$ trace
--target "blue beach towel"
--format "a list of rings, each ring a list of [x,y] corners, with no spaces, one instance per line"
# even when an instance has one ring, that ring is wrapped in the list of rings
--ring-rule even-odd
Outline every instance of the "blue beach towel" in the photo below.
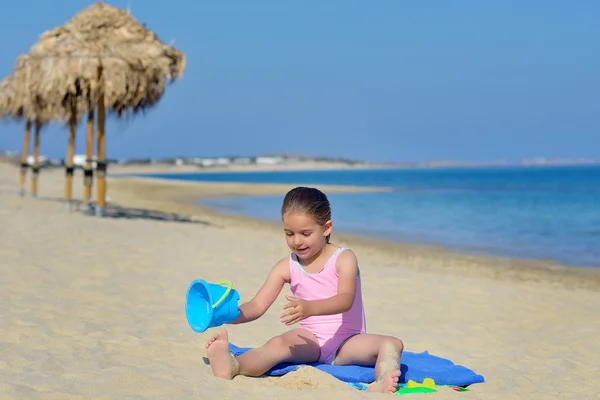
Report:
[[[472,384],[484,382],[484,377],[463,366],[455,365],[452,361],[432,355],[426,351],[422,353],[413,353],[405,351],[402,355],[401,362],[401,372],[400,383],[405,383],[410,379],[420,383],[428,377],[433,379],[437,385],[450,385],[466,387]],[[295,370],[301,366],[311,366],[323,371],[347,383],[372,383],[375,379],[374,368],[354,365],[346,366],[339,366],[319,363],[303,364],[293,364],[281,363],[264,374],[270,376],[281,376]],[[230,343],[229,348],[234,357],[240,355],[251,349],[239,347]]]

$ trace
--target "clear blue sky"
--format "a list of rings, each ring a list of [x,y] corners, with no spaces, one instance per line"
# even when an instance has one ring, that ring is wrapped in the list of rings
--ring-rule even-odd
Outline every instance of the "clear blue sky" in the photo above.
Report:
[[[131,4],[132,14],[167,42],[171,40],[188,56],[185,77],[170,87],[158,108],[131,121],[109,121],[107,137],[108,157],[252,155],[281,151],[386,161],[445,159],[469,161],[547,157],[600,157],[600,2],[596,0],[449,1],[351,0],[305,1],[258,0],[200,1],[117,0],[109,3],[122,9]],[[0,15],[0,76],[9,75],[18,54],[26,52],[43,31],[61,24],[90,3],[72,0],[51,1],[32,0],[12,2]],[[67,131],[59,126],[47,126],[42,135],[42,153],[55,157],[65,157]],[[0,124],[0,148],[20,150],[23,126],[14,122]],[[84,152],[83,127],[78,132],[77,152]]]

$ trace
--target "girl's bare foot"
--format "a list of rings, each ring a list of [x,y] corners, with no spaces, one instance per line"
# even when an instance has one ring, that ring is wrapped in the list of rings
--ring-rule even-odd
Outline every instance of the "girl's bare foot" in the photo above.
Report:
[[[217,377],[225,379],[232,379],[237,373],[237,362],[233,356],[229,352],[228,332],[223,328],[219,333],[212,336],[207,343],[206,347],[208,356],[213,373]]]
[[[398,383],[400,375],[400,370],[397,369],[386,375],[378,381],[371,384],[367,390],[368,392],[372,392],[389,393],[394,394],[398,389]]]

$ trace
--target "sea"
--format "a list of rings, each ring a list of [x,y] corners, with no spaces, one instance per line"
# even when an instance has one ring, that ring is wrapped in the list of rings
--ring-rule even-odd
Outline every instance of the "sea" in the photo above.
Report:
[[[144,174],[157,178],[193,181],[259,183],[307,184],[317,187],[321,185],[384,186],[391,188],[388,192],[347,193],[327,193],[331,203],[335,229],[349,233],[406,243],[438,245],[474,254],[517,258],[550,260],[573,266],[600,267],[600,165],[581,166],[556,166],[405,169],[361,169],[313,171],[188,173],[182,174]],[[283,195],[271,196],[226,197],[203,200],[201,204],[234,214],[242,214],[280,222],[280,209]]]

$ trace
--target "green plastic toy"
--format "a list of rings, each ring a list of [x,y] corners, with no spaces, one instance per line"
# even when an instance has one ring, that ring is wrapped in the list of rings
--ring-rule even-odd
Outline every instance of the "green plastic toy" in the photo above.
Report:
[[[402,387],[404,388],[399,388],[396,394],[398,396],[406,394],[415,393],[430,393],[437,392],[437,390],[426,387],[412,387],[410,388],[406,387]]]
[[[469,389],[462,387],[452,387],[452,389],[459,392],[468,391],[469,391]]]

